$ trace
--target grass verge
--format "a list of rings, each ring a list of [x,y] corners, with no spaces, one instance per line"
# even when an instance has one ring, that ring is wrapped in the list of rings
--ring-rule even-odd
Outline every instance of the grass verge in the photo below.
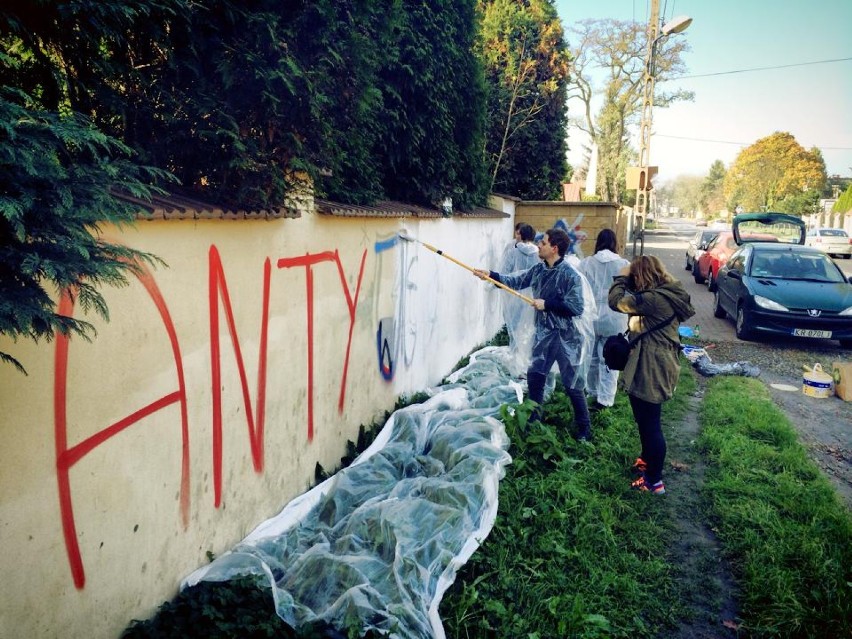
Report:
[[[503,418],[511,440],[513,462],[501,484],[499,512],[493,531],[461,572],[440,607],[448,636],[460,638],[498,637],[627,637],[652,635],[676,623],[683,614],[671,565],[667,564],[664,540],[674,526],[663,498],[631,491],[629,469],[638,451],[638,438],[626,396],[620,393],[614,407],[593,416],[594,445],[580,444],[570,436],[572,415],[569,398],[557,390],[546,404],[543,422],[527,423],[531,406],[525,403],[513,410],[504,407]],[[688,396],[694,392],[695,379],[687,372],[674,399],[663,407],[665,424],[675,424],[688,408]]]
[[[500,513],[492,533],[462,571],[440,607],[448,636],[469,638],[502,637],[588,637],[669,636],[677,634],[695,613],[692,589],[701,582],[701,575],[685,575],[672,550],[683,510],[666,500],[690,498],[695,506],[686,515],[696,527],[711,526],[737,580],[740,637],[852,637],[852,518],[826,478],[809,458],[785,415],[773,403],[761,382],[741,377],[721,377],[710,380],[698,415],[702,427],[697,449],[689,442],[678,442],[701,456],[705,469],[699,489],[703,498],[673,494],[661,499],[628,490],[626,471],[638,445],[627,399],[620,394],[614,408],[595,417],[595,447],[579,446],[567,433],[571,420],[570,404],[562,393],[555,393],[546,407],[544,425],[526,423],[528,408],[523,405],[513,414],[504,414],[514,461],[500,487]],[[675,440],[697,384],[692,373],[684,370],[675,398],[664,406],[664,428],[671,443]],[[713,597],[702,605],[719,606]],[[720,557],[700,560],[714,564]],[[719,636],[730,631],[717,626]]]
[[[710,381],[700,412],[702,431],[700,443],[708,464],[705,488],[709,496],[718,534],[741,585],[743,630],[753,637],[829,637],[852,636],[852,517],[814,462],[810,460],[785,415],[773,404],[763,384],[753,379],[721,377]]]

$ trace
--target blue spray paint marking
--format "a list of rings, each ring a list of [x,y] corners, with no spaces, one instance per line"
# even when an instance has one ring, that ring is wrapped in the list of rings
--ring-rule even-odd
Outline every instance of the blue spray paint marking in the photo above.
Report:
[[[394,247],[398,244],[399,240],[398,236],[394,235],[394,236],[386,240],[378,241],[374,244],[374,249],[377,254],[390,249]]]

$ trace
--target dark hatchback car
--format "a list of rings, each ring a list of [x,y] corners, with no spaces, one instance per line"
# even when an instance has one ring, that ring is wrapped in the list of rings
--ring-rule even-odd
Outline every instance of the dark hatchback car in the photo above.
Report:
[[[688,242],[685,255],[685,270],[692,271],[695,263],[704,252],[707,244],[714,239],[719,232],[718,230],[698,230],[692,238]]]
[[[759,334],[835,339],[845,348],[852,348],[852,285],[833,261],[817,249],[794,244],[756,242],[745,244],[733,254],[718,274],[713,308],[715,317],[723,318],[728,315],[735,319],[737,337],[745,341]]]

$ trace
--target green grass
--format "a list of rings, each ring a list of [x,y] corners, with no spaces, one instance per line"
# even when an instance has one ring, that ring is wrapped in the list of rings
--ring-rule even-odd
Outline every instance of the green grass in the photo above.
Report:
[[[499,515],[492,532],[461,572],[440,606],[448,636],[461,638],[522,637],[526,638],[669,636],[682,620],[690,619],[691,589],[701,582],[700,575],[685,575],[669,561],[667,546],[675,534],[674,509],[665,500],[679,498],[674,493],[662,499],[629,491],[627,470],[639,445],[627,399],[620,393],[614,408],[594,418],[594,447],[578,445],[570,435],[571,411],[567,397],[557,391],[546,406],[544,425],[525,423],[531,407],[525,404],[504,415],[514,461],[500,487]],[[773,405],[760,381],[738,377],[722,377],[711,380],[699,413],[703,430],[698,447],[684,447],[703,457],[707,467],[701,505],[689,514],[701,524],[714,528],[737,581],[741,624],[738,635],[752,637],[852,637],[852,525],[848,511],[804,450],[785,416]],[[664,429],[671,444],[696,392],[696,379],[686,366],[674,399],[664,405]],[[721,557],[706,557],[697,562],[716,563]]]
[[[627,399],[622,393],[613,408],[593,417],[595,443],[591,446],[579,444],[571,437],[571,405],[563,392],[556,391],[545,407],[543,423],[526,423],[531,407],[525,403],[512,414],[505,408],[503,417],[511,440],[513,462],[501,484],[498,520],[490,535],[464,568],[440,607],[448,636],[460,638],[489,637],[627,637],[652,635],[674,624],[683,613],[663,541],[673,527],[663,499],[631,491],[628,470],[638,450],[638,438]],[[687,411],[687,398],[696,385],[691,375],[686,375],[675,399],[665,405],[664,421],[675,422]]]
[[[852,519],[830,484],[806,454],[787,418],[771,401],[763,385],[753,379],[719,378],[711,382],[701,409],[702,434],[700,442],[709,463],[706,487],[712,503],[718,533],[740,581],[743,593],[742,614],[747,632],[755,636],[804,637],[829,637],[852,636]]]

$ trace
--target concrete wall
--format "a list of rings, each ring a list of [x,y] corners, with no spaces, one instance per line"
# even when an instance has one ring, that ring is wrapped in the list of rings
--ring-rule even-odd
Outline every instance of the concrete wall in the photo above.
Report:
[[[626,254],[627,232],[627,217],[616,203],[599,202],[521,201],[516,204],[515,221],[531,224],[539,233],[553,227],[557,220],[564,219],[569,226],[578,225],[587,235],[587,239],[581,243],[580,248],[584,256],[591,255],[594,251],[595,242],[598,234],[603,228],[615,229],[619,242],[620,253]]]
[[[393,405],[397,397],[438,383],[464,354],[491,337],[501,326],[498,292],[460,267],[416,243],[399,241],[401,228],[471,265],[495,265],[512,232],[513,218],[426,219],[338,218],[307,213],[301,219],[143,221],[128,231],[106,230],[109,238],[155,254],[169,265],[151,270],[125,288],[104,290],[112,318],[109,324],[87,315],[98,329],[92,344],[76,337],[37,344],[0,338],[0,348],[25,364],[27,377],[7,365],[0,366],[0,435],[0,527],[3,551],[0,560],[0,637],[117,637],[132,618],[148,618],[160,603],[174,595],[180,579],[207,561],[207,553],[221,554],[313,483],[315,463],[336,469],[347,440]],[[62,311],[83,314],[63,297]]]

